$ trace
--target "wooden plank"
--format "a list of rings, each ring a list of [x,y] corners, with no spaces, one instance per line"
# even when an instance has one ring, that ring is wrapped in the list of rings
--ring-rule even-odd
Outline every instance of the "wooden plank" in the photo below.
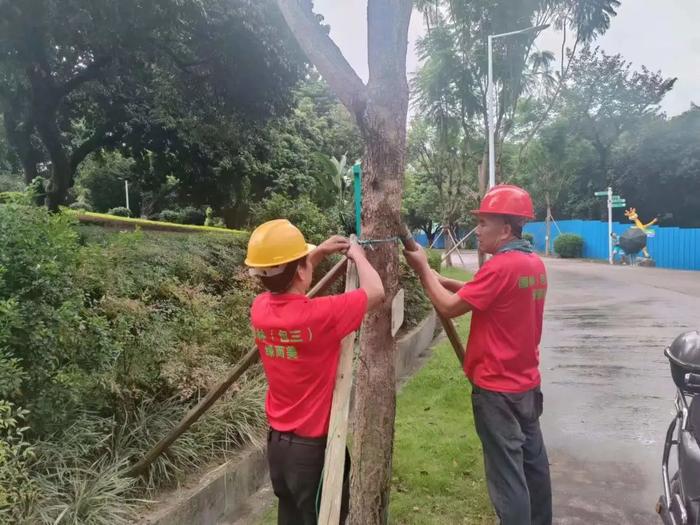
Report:
[[[355,337],[355,331],[344,338],[341,344],[340,356],[337,371],[332,403],[323,474],[321,503],[318,522],[321,525],[339,525],[340,511],[342,499],[343,477],[345,466],[345,456],[348,428],[349,412],[353,373],[353,360]],[[350,261],[347,267],[345,291],[349,291],[357,288],[358,284],[357,272],[354,264]]]
[[[229,387],[249,369],[255,363],[260,359],[257,347],[253,347],[224,379],[208,392],[206,396],[184,416],[180,422],[162,439],[139,461],[126,472],[127,476],[134,477],[138,476],[145,472],[151,464],[162,453],[181,435],[193,424],[227,391]],[[324,292],[342,273],[349,259],[343,257],[306,295],[311,298]]]
[[[405,306],[405,293],[404,289],[400,289],[393,298],[391,309],[391,331],[392,337],[394,337],[403,324],[404,320]]]

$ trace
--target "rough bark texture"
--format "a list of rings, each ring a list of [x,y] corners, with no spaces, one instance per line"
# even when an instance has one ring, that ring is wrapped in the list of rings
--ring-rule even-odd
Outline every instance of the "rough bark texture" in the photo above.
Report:
[[[362,225],[364,238],[385,238],[397,235],[400,231],[400,210],[404,178],[408,97],[406,70],[407,35],[412,6],[410,0],[368,0],[369,85],[366,117],[361,125],[366,144],[366,154],[363,173],[363,206]],[[387,298],[381,308],[369,315],[364,323],[361,335],[361,357],[357,372],[351,484],[351,506],[350,523],[354,525],[386,524],[390,490],[395,410],[395,377],[394,364],[395,342],[391,335],[391,302],[398,289],[398,250],[394,244],[379,244],[377,249],[368,253],[370,261],[378,271],[386,288]]]
[[[362,228],[363,238],[381,239],[396,236],[400,231],[400,207],[404,177],[408,99],[406,72],[407,33],[412,7],[411,0],[368,0],[368,39],[369,83],[365,86],[315,20],[308,0],[276,0],[298,43],[340,99],[356,118],[366,144],[366,155],[363,161]],[[353,436],[350,524],[358,525],[386,524],[390,488],[395,408],[394,358],[395,342],[391,335],[391,302],[398,288],[398,252],[396,244],[382,243],[368,251],[368,258],[382,278],[387,293],[384,305],[367,316],[361,332],[361,355],[357,373]]]

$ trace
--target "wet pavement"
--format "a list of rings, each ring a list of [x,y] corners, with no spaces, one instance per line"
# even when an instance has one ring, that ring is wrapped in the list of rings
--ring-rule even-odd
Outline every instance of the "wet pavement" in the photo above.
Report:
[[[555,523],[568,525],[589,524],[641,525],[661,523],[653,510],[661,491],[660,462],[666,429],[673,415],[674,386],[663,350],[680,332],[700,327],[700,273],[633,267],[614,267],[593,262],[546,259],[549,281],[541,355],[545,409],[542,426],[549,453],[553,479]],[[464,254],[465,266],[472,268],[475,262],[474,254]]]

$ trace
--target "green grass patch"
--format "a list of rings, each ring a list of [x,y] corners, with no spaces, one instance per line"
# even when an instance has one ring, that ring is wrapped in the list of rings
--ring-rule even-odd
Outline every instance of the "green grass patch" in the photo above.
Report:
[[[480,441],[475,431],[470,399],[470,386],[455,358],[449,343],[446,339],[435,347],[428,363],[404,386],[397,399],[393,471],[393,489],[391,497],[389,523],[396,525],[492,524],[495,520],[486,489]],[[471,275],[458,268],[446,268],[441,273],[451,278],[466,281]],[[464,317],[457,322],[458,331],[464,342],[468,333],[469,317]],[[265,515],[261,525],[276,524],[276,504]]]
[[[444,340],[434,348],[433,355],[423,369],[403,387],[397,402],[396,432],[394,449],[393,490],[391,498],[389,522],[395,524],[486,524],[494,521],[484,479],[481,445],[474,429],[470,398],[470,386],[455,358],[448,341]],[[442,273],[454,279],[467,280],[470,274],[456,268],[448,268]],[[457,328],[464,342],[468,331],[468,316],[458,320]]]
[[[443,267],[440,273],[444,276],[453,279],[464,281],[471,279],[471,274],[462,269],[455,267]]]

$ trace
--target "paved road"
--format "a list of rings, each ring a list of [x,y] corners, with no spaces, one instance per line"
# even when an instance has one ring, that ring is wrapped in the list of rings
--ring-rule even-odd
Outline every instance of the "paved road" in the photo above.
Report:
[[[541,351],[545,413],[542,420],[543,430],[549,451],[553,478],[555,523],[565,525],[591,524],[640,525],[660,523],[653,511],[660,491],[660,460],[666,428],[673,414],[674,387],[663,351],[679,332],[700,327],[700,273],[643,268],[620,267],[590,262],[547,259],[549,286]],[[465,266],[474,267],[474,254],[464,254]]]

